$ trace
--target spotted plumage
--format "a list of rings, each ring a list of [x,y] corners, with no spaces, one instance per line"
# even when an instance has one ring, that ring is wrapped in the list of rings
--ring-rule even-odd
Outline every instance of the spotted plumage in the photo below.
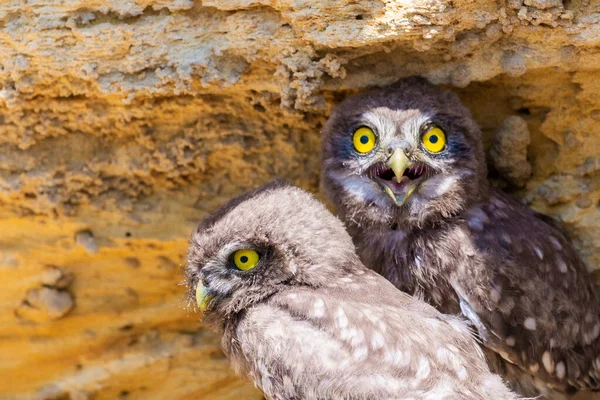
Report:
[[[277,183],[266,186],[235,199],[200,224],[191,237],[187,270],[189,285],[203,311],[203,324],[223,334],[222,345],[224,352],[239,375],[251,378],[269,399],[353,399],[516,399],[515,395],[504,386],[500,377],[490,372],[478,344],[463,320],[442,314],[426,303],[401,292],[381,276],[366,268],[355,253],[354,246],[342,223],[308,193],[287,184]],[[255,250],[259,261],[252,258]]]
[[[389,87],[362,93],[345,101],[334,111],[324,129],[322,175],[322,182],[326,195],[348,227],[364,263],[387,278],[400,289],[421,296],[444,313],[460,312],[471,320],[486,348],[491,363],[525,393],[596,389],[600,387],[600,309],[586,268],[559,227],[514,199],[489,185],[480,130],[469,112],[454,94],[438,89],[421,79],[409,78]],[[358,127],[367,127],[374,132],[377,141],[370,153],[358,152],[353,145],[352,138]],[[435,133],[446,141],[445,146],[432,148],[423,138],[433,127],[441,129]]]

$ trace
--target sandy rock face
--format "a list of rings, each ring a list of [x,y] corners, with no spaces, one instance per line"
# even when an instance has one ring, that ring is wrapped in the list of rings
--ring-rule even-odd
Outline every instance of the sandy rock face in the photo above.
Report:
[[[358,90],[416,74],[457,91],[481,125],[490,154],[490,178],[537,210],[561,219],[591,271],[600,266],[600,8],[592,1],[528,0],[486,1],[482,0],[352,1],[231,0],[75,1],[5,1],[0,6],[0,275],[4,282],[0,297],[0,399],[199,399],[261,399],[251,385],[236,380],[219,350],[218,338],[201,330],[193,310],[187,308],[181,272],[188,236],[198,220],[233,195],[281,176],[313,191],[318,191],[320,130],[332,105]]]

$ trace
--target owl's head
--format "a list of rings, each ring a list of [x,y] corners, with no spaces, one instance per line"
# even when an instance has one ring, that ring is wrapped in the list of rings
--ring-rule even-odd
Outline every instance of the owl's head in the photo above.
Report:
[[[318,287],[329,283],[343,272],[359,263],[351,240],[342,223],[311,195],[303,190],[286,183],[274,182],[231,200],[201,223],[191,237],[186,271],[191,296],[196,298],[198,306],[203,312],[203,323],[222,330],[224,321],[233,317],[238,313],[278,292],[295,285]]]
[[[391,86],[361,93],[342,102],[333,112],[325,127],[322,145],[322,184],[326,194],[343,218],[359,226],[370,225],[406,228],[424,225],[455,214],[482,198],[487,193],[486,166],[479,127],[455,94],[435,87],[423,79],[414,77],[399,81]]]

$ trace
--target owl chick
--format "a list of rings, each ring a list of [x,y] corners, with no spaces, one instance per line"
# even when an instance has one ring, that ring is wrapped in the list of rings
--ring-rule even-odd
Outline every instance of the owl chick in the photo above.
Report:
[[[489,185],[480,128],[455,94],[438,89],[421,78],[409,78],[386,88],[364,92],[341,103],[332,114],[324,129],[322,149],[322,185],[327,197],[347,226],[363,262],[402,290],[419,295],[444,313],[462,312],[473,323],[486,348],[500,357],[509,379],[542,382],[537,388],[564,391],[598,388],[600,380],[600,331],[599,306],[586,268],[565,236],[548,218],[534,212],[514,199]]]
[[[499,377],[490,372],[479,346],[462,320],[444,315],[425,303],[401,292],[382,277],[361,264],[343,224],[320,203],[303,190],[284,183],[273,183],[234,199],[201,223],[191,238],[187,270],[189,286],[194,289],[198,305],[203,312],[203,324],[223,334],[222,348],[238,375],[251,378],[270,399],[505,399],[516,398]]]

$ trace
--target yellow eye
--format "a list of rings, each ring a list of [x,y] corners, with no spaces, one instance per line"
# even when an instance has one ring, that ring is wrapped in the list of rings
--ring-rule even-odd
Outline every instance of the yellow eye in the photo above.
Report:
[[[426,150],[432,153],[437,153],[443,150],[445,146],[446,142],[446,138],[444,132],[438,127],[433,127],[423,135],[422,140],[423,145]]]
[[[361,153],[367,153],[371,151],[374,147],[376,142],[376,138],[374,132],[370,129],[366,127],[359,127],[355,132],[353,136],[353,143],[356,150]]]
[[[243,249],[235,252],[234,257],[234,263],[237,268],[243,271],[249,270],[255,267],[260,259],[259,255],[256,251],[249,249]]]

